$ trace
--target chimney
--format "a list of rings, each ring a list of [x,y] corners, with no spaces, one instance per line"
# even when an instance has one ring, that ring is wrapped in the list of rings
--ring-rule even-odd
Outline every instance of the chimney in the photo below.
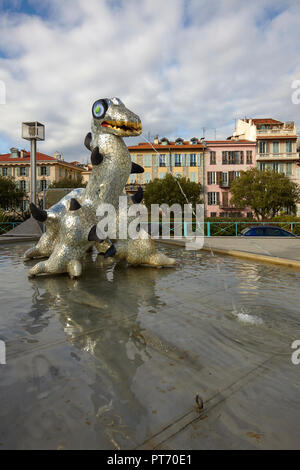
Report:
[[[25,157],[27,152],[26,151],[25,149],[21,149],[20,154],[20,158],[24,158]]]
[[[57,160],[63,160],[62,157],[62,155],[58,152],[56,151],[53,155],[53,157]]]
[[[154,139],[153,143],[157,145],[159,144],[159,137],[157,134]]]
[[[10,148],[11,156],[11,158],[19,158],[20,154],[19,150],[16,148]]]

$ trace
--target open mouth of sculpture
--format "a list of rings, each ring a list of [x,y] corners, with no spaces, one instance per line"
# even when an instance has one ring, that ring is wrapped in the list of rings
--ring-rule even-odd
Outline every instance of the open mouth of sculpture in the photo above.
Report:
[[[101,125],[104,127],[112,129],[118,131],[123,134],[128,135],[138,135],[141,133],[142,129],[142,125],[140,122],[134,123],[136,122],[131,122],[111,121],[103,121]]]

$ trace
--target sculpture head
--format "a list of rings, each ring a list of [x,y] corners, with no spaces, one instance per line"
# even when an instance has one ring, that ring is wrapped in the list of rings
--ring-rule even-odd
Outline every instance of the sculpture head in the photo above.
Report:
[[[99,133],[112,134],[123,137],[136,136],[141,134],[142,130],[142,126],[140,118],[130,110],[128,110],[119,98],[114,97],[110,99],[107,98],[103,99],[99,99],[93,104],[92,109],[93,120],[92,122],[93,126]]]

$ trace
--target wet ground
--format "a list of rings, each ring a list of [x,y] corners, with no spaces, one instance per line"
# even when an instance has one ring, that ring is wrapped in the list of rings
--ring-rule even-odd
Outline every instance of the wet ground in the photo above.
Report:
[[[64,275],[28,279],[27,274],[34,261],[23,263],[21,257],[30,244],[23,243],[18,245],[3,245],[0,250],[0,290],[1,294],[0,337],[6,344],[6,365],[0,364],[0,449],[133,449],[137,448],[182,449],[273,449],[300,448],[300,366],[292,363],[292,342],[300,338],[300,272],[292,269],[219,256],[206,252],[190,252],[178,247],[161,246],[161,250],[177,258],[180,264],[174,269],[135,268],[109,262],[103,265],[103,257],[87,258],[85,272],[80,280],[74,282]],[[195,399],[197,394],[203,399],[204,408],[198,411]]]

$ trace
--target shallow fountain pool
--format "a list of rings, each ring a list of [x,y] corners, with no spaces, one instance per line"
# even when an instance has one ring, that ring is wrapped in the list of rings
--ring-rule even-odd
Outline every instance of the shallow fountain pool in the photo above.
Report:
[[[0,365],[0,449],[132,449],[136,448],[185,449],[212,449],[299,448],[300,420],[300,366],[292,363],[292,342],[300,338],[299,291],[300,271],[200,252],[189,252],[181,248],[164,246],[160,249],[179,261],[179,267],[161,270],[142,267],[129,267],[89,255],[83,277],[75,282],[64,275],[28,279],[27,272],[36,261],[22,262],[22,255],[31,244],[23,243],[16,245],[3,245],[0,250],[0,284],[1,294],[0,339],[6,343],[6,365]],[[198,393],[204,401],[204,410],[197,410],[195,398]]]

